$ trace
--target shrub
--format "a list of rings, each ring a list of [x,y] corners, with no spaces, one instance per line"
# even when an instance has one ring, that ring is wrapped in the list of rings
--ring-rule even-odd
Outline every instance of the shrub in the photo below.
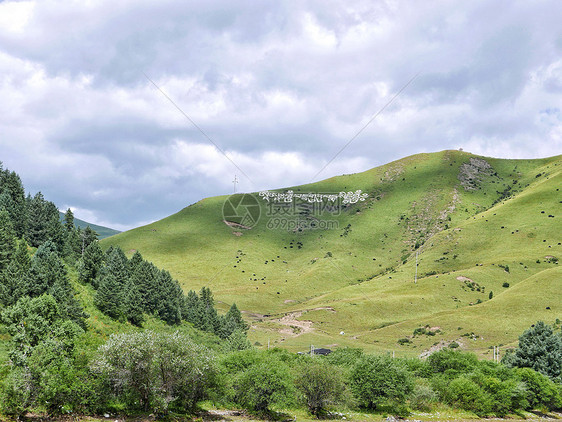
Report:
[[[409,393],[413,391],[413,383],[410,374],[398,363],[391,358],[386,356],[379,356],[367,355],[357,362],[351,372],[350,381],[352,390],[356,398],[361,406],[370,409],[376,409],[385,405],[396,408],[397,404],[404,401]]]
[[[466,410],[471,411],[481,417],[490,414],[492,407],[492,400],[476,383],[464,376],[461,376],[451,381],[446,390],[444,396],[445,401],[449,404]]]
[[[328,406],[341,402],[344,396],[345,387],[341,370],[327,364],[318,362],[311,362],[298,367],[299,373],[296,378],[296,386],[304,398],[309,411],[317,417],[324,413]]]
[[[529,368],[519,368],[515,370],[516,378],[524,383],[527,393],[526,398],[529,404],[528,408],[531,410],[545,408],[550,410],[562,407],[562,400],[561,393],[554,382],[544,375],[537,372]]]
[[[417,382],[410,396],[410,406],[415,410],[427,412],[431,410],[432,406],[436,403],[438,398],[437,395],[431,386],[430,386],[425,383],[421,383]]]
[[[474,354],[457,351],[450,349],[443,349],[429,356],[428,362],[434,373],[443,373],[449,377],[453,377],[459,374],[468,373],[478,366],[478,359]]]
[[[197,402],[207,397],[217,378],[217,369],[214,357],[210,351],[204,347],[196,344],[187,336],[178,333],[168,334],[147,331],[130,334],[112,335],[105,345],[99,348],[97,357],[92,366],[93,370],[109,379],[117,399],[123,401],[129,409],[139,408],[144,411],[167,412],[170,408],[180,411],[188,411],[193,410]]]
[[[350,368],[354,366],[358,360],[364,356],[362,349],[358,348],[353,348],[345,347],[343,348],[339,348],[334,351],[327,356],[326,359],[329,363],[339,366]]]
[[[295,393],[293,382],[289,369],[286,365],[277,359],[268,357],[255,364],[248,367],[238,378],[235,383],[236,398],[238,402],[247,408],[259,412],[268,412],[270,405],[282,405],[290,403],[294,397]]]

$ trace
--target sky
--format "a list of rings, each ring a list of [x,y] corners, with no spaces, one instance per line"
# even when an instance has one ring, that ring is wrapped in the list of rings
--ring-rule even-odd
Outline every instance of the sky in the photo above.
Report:
[[[239,180],[237,191],[251,192],[308,183],[336,175],[360,172],[412,154],[462,148],[472,153],[503,158],[537,158],[562,154],[562,1],[287,1],[91,0],[39,1],[0,1],[0,162],[20,175],[28,192],[40,191],[63,211],[70,207],[79,219],[123,230],[156,221],[208,196],[232,194],[235,174]]]

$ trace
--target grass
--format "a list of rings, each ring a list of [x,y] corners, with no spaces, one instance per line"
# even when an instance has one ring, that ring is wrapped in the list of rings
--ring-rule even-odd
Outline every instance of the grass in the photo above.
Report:
[[[315,192],[326,193],[361,190],[369,194],[368,200],[341,209],[341,214],[322,217],[338,222],[338,229],[293,231],[268,228],[267,206],[260,200],[262,215],[257,225],[250,230],[230,227],[223,223],[222,208],[227,196],[207,198],[155,223],[116,235],[102,241],[102,246],[119,245],[129,256],[138,249],[145,258],[170,271],[186,291],[209,285],[224,311],[235,301],[251,323],[250,338],[254,342],[284,347],[294,351],[306,350],[311,346],[353,346],[375,351],[392,351],[399,355],[417,355],[438,343],[459,342],[461,348],[475,351],[486,357],[491,345],[513,345],[522,331],[541,318],[550,324],[562,316],[561,269],[549,256],[562,256],[562,238],[558,222],[562,196],[558,190],[562,183],[562,156],[536,160],[507,160],[484,158],[494,169],[476,181],[477,189],[465,191],[458,179],[461,170],[478,156],[458,151],[443,152],[411,156],[362,173],[336,177],[313,184],[289,188],[298,193]],[[277,322],[280,316],[295,311],[303,312],[298,320],[313,321],[313,330],[288,332],[288,326]],[[411,336],[415,328],[427,325],[441,328],[436,336],[416,336],[410,344],[398,345],[398,339]],[[418,255],[418,281],[414,283],[416,251]],[[478,340],[466,340],[465,333],[477,333]]]

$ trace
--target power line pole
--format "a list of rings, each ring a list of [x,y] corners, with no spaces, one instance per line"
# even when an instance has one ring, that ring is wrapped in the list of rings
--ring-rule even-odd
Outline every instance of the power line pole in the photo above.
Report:
[[[416,251],[416,255],[415,272],[415,278],[414,282],[417,283],[418,264],[418,251]]]
[[[235,175],[234,180],[232,182],[234,186],[234,193],[236,193],[236,186],[239,182],[237,178],[237,175]]]

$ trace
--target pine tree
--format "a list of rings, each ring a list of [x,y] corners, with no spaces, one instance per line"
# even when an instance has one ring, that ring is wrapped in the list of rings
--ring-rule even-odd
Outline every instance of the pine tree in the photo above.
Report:
[[[113,248],[109,255],[106,255],[106,265],[107,269],[115,278],[118,283],[124,286],[129,278],[129,265],[128,260],[125,255],[121,249],[117,247],[118,248]]]
[[[0,302],[6,306],[10,306],[16,303],[23,295],[27,294],[28,279],[31,262],[27,249],[27,245],[23,239],[19,244],[13,258],[6,269],[2,274],[0,286]]]
[[[69,207],[65,213],[64,220],[64,224],[66,232],[71,232],[75,230],[74,220],[74,216],[72,211]]]
[[[20,177],[15,172],[11,172],[7,171],[0,172],[0,194],[5,194],[9,196],[10,200],[10,205],[8,211],[15,231],[17,236],[21,237],[25,234],[26,222],[26,213],[25,192]]]
[[[181,304],[183,297],[183,293],[177,281],[173,280],[169,272],[161,270],[158,278],[157,309],[157,313],[160,318],[169,324],[178,324],[181,320]]]
[[[142,261],[133,272],[130,277],[139,290],[142,305],[145,312],[153,314],[157,311],[158,293],[157,279],[159,270],[152,264],[146,261]]]
[[[92,243],[86,248],[78,265],[79,277],[82,282],[95,284],[95,281],[103,264],[104,255],[97,241]]]
[[[27,238],[31,246],[36,247],[40,246],[48,237],[48,225],[49,223],[46,202],[41,192],[39,192],[32,198],[28,197],[28,210],[27,233]]]
[[[125,286],[123,293],[123,304],[124,312],[126,319],[134,325],[141,327],[144,320],[143,308],[141,300],[141,296],[139,291],[137,287],[132,280],[129,280]]]
[[[0,213],[0,272],[6,268],[10,262],[15,252],[16,248],[16,239],[11,220],[9,215],[6,210],[1,210]]]
[[[223,329],[221,333],[221,337],[226,338],[236,331],[246,332],[249,328],[243,319],[240,311],[234,302],[229,311],[225,315],[223,319]]]
[[[65,234],[63,225],[61,223],[59,210],[53,202],[47,201],[45,204],[45,210],[47,222],[47,235],[48,239],[52,241],[56,245],[59,252],[62,253],[64,246],[64,242]]]
[[[142,255],[137,251],[136,250],[132,257],[129,261],[129,273],[132,275],[143,261]]]
[[[94,298],[94,304],[105,314],[115,319],[122,319],[123,317],[122,301],[123,293],[123,286],[118,283],[112,274],[109,273],[100,279],[99,287]]]
[[[89,227],[91,226],[88,226],[81,232],[82,236],[82,254],[88,246],[95,241],[98,240],[98,235],[94,230]]]
[[[62,261],[58,255],[56,245],[50,241],[45,241],[37,250],[31,261],[30,275],[28,289],[28,294],[32,296],[38,296],[44,293],[58,281],[62,279],[66,279],[66,270]]]

